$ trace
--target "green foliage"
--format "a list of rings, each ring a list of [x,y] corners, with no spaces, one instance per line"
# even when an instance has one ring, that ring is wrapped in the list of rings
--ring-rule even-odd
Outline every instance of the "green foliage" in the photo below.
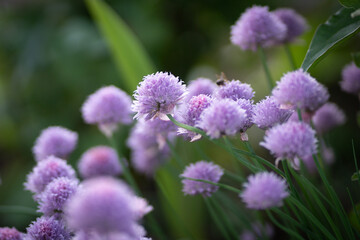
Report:
[[[89,9],[108,44],[122,78],[125,88],[128,93],[132,93],[136,88],[137,84],[141,81],[142,77],[155,71],[152,63],[138,39],[125,23],[104,1],[98,0],[86,0],[86,3]]]
[[[322,58],[325,54],[337,44],[341,42],[351,35],[355,33],[359,29],[360,25],[360,16],[355,17],[351,17],[351,13],[353,12],[353,9],[343,8],[329,18],[327,22],[319,26],[316,31],[301,67],[306,71]]]
[[[353,54],[352,52],[352,57],[354,62],[356,65],[356,66],[360,68],[360,52],[354,52]]]
[[[339,1],[344,7],[351,8],[360,8],[360,0],[339,0]]]

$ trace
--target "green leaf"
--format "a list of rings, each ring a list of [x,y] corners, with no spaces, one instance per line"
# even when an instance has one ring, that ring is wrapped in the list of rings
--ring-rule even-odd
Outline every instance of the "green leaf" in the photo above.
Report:
[[[346,38],[353,34],[359,29],[360,25],[360,16],[353,18],[350,16],[354,9],[342,8],[336,13],[330,17],[326,23],[320,25],[317,29],[311,42],[301,67],[306,71],[316,62],[320,60],[329,50],[342,41]]]
[[[154,72],[154,66],[148,56],[140,42],[135,35],[122,19],[118,15],[115,11],[108,6],[103,0],[86,0],[87,6],[107,42],[123,81],[123,85],[128,93],[132,93],[136,89],[137,85],[141,80],[143,76]]]
[[[354,62],[356,65],[356,66],[360,68],[360,52],[355,52],[351,54]]]
[[[344,7],[351,8],[360,8],[360,0],[339,0],[339,1]]]

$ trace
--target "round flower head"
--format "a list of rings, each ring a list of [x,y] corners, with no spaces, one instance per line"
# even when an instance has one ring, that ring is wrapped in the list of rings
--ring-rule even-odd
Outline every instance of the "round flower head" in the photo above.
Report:
[[[318,133],[322,134],[328,131],[337,126],[342,125],[345,121],[345,115],[344,113],[336,104],[332,103],[327,103],[317,110],[312,118],[315,128],[318,132]]]
[[[53,126],[54,127],[49,127],[43,130],[40,135],[36,140],[35,144],[33,148],[33,152],[37,161],[40,161],[51,155],[61,158],[67,158],[70,153],[74,150],[77,144],[78,134],[63,127]]]
[[[300,109],[312,112],[317,110],[320,107],[328,100],[329,96],[327,89],[323,85],[318,82],[312,77],[301,69],[285,74],[277,84],[272,93],[277,102],[281,104],[282,108],[300,108]]]
[[[186,91],[186,87],[181,80],[170,73],[162,72],[157,72],[157,73],[145,76],[140,84],[137,88],[133,95],[135,99],[132,106],[133,111],[137,113],[134,117],[138,118],[144,115],[146,120],[158,117],[166,119],[167,117],[164,115],[172,113],[176,105],[184,98]]]
[[[0,240],[23,240],[23,234],[21,233],[16,229],[15,228],[1,227],[0,230]]]
[[[267,129],[277,124],[279,124],[287,121],[291,115],[292,115],[293,111],[288,109],[281,109],[279,104],[275,101],[273,97],[266,97],[266,98],[262,100],[254,106],[252,119],[254,124],[256,124],[259,128],[263,129]]]
[[[67,177],[71,179],[75,179],[75,173],[74,169],[63,160],[55,157],[51,156],[39,162],[34,168],[32,172],[27,176],[27,180],[25,184],[25,188],[30,191],[36,194],[40,194],[50,182],[56,178],[61,177]]]
[[[315,137],[315,132],[307,123],[290,121],[276,126],[267,131],[263,142],[259,144],[268,149],[277,159],[276,163],[280,160],[285,159],[289,159],[293,164],[298,158],[302,159],[317,153],[317,141]]]
[[[285,37],[279,42],[286,43],[291,42],[301,35],[307,30],[308,26],[305,19],[300,15],[292,9],[286,8],[280,8],[273,12],[286,26],[286,32]]]
[[[240,196],[245,204],[247,208],[254,209],[267,209],[273,207],[281,207],[283,204],[283,199],[289,196],[287,189],[286,181],[278,176],[271,172],[261,172],[254,175],[249,176],[248,182],[244,183],[244,190]]]
[[[152,210],[152,207],[148,205],[146,201],[136,196],[126,184],[110,177],[100,177],[87,180],[84,181],[81,189],[70,199],[65,208],[66,219],[69,226],[76,231],[83,231],[87,232],[94,231],[100,234],[106,234],[116,232],[126,234],[134,239],[140,236],[138,229],[140,227],[137,222],[147,213]]]
[[[114,86],[107,86],[99,89],[94,93],[90,95],[84,103],[82,107],[82,113],[84,121],[89,124],[97,124],[102,132],[107,136],[111,136],[111,135],[117,128],[118,124],[130,124],[132,120],[131,117],[131,98],[125,92]]]
[[[219,166],[211,162],[200,161],[186,167],[181,177],[198,179],[210,181],[217,183],[221,178],[224,172]],[[207,183],[200,182],[187,179],[182,179],[183,187],[183,192],[187,195],[192,195],[201,194],[204,196],[209,197],[218,190],[218,186],[215,186],[211,184]]]
[[[244,50],[249,50],[256,51],[258,47],[267,47],[272,45],[277,42],[282,40],[286,33],[286,25],[279,20],[274,14],[269,12],[268,7],[254,6],[249,8],[244,12],[236,23],[231,28],[231,42]]]
[[[191,126],[195,126],[198,122],[200,119],[201,114],[206,108],[210,106],[212,100],[211,97],[201,94],[200,95],[194,96],[192,97],[186,106],[185,112],[182,115],[182,122],[186,124]],[[193,141],[195,141],[201,138],[201,135],[183,128],[179,128],[178,131],[179,134],[183,134]]]
[[[79,172],[82,178],[90,178],[103,175],[115,176],[121,174],[122,170],[117,153],[114,149],[106,146],[98,146],[89,149],[82,155],[78,165]]]
[[[272,238],[274,234],[274,230],[272,226],[271,225],[267,223],[264,225],[259,222],[256,222],[251,225],[252,230],[244,230],[240,237],[241,240],[249,240],[266,239],[270,239]]]
[[[211,105],[203,111],[200,117],[200,120],[197,126],[205,130],[208,135],[212,138],[218,138],[222,135],[234,135],[242,129],[243,129],[246,123],[247,118],[246,111],[239,106],[235,101],[228,99],[222,99],[217,101],[213,101]]]
[[[238,99],[237,102],[240,107],[246,111],[246,121],[244,125],[241,130],[239,131],[244,132],[253,125],[252,117],[253,115],[253,102],[252,100],[244,99]]]
[[[358,68],[353,62],[345,66],[342,72],[342,80],[340,83],[342,90],[349,93],[354,94],[360,94],[360,68]]]
[[[225,82],[225,85],[219,87],[215,93],[215,98],[222,99],[228,98],[231,99],[235,101],[239,99],[249,99],[253,98],[255,93],[254,92],[250,85],[245,83],[242,83],[238,80],[231,80],[233,81],[229,81]]]
[[[25,239],[28,240],[48,240],[52,239],[61,240],[70,240],[71,236],[70,232],[66,229],[64,224],[63,221],[57,220],[55,218],[51,217],[41,217],[36,219],[27,229],[27,234]]]
[[[201,94],[208,95],[206,96],[211,96],[213,92],[217,89],[217,85],[211,80],[206,78],[197,78],[197,79],[190,82],[188,86],[188,93],[186,96],[187,101],[186,102],[190,100],[193,96],[197,96]]]
[[[39,211],[43,213],[47,216],[55,215],[62,212],[65,204],[72,195],[77,191],[78,185],[78,180],[70,179],[66,177],[60,177],[55,179],[47,185],[45,189],[40,196],[40,200]]]

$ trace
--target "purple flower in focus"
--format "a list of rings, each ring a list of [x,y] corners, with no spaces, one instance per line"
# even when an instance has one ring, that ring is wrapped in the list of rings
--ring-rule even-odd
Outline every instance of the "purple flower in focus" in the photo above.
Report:
[[[153,209],[148,205],[146,201],[134,195],[129,186],[119,180],[109,177],[98,177],[84,181],[81,189],[70,199],[65,208],[66,219],[69,227],[77,231],[82,231],[89,232],[94,231],[102,235],[104,234],[119,233],[125,234],[134,239],[140,238],[139,233],[140,226],[137,222],[146,214]]]
[[[132,120],[131,117],[132,112],[131,109],[131,100],[130,96],[120,89],[114,86],[107,86],[99,89],[94,93],[90,95],[84,103],[82,107],[82,114],[85,122],[89,124],[94,124],[98,125],[101,131],[107,136],[111,136],[113,132],[117,129],[118,124],[130,124]]]
[[[176,105],[178,105],[185,96],[186,92],[186,87],[181,80],[170,73],[164,72],[157,72],[157,73],[145,76],[142,81],[137,88],[133,95],[135,99],[132,106],[132,110],[136,113],[135,117],[138,118],[144,116],[146,120],[152,119],[158,117],[164,119],[168,118],[164,115],[172,113]]]
[[[27,229],[27,231],[26,240],[70,240],[71,236],[70,232],[66,229],[64,223],[60,220],[56,220],[55,218],[51,217],[41,217],[36,219]]]
[[[283,204],[283,199],[289,196],[289,194],[287,191],[287,186],[286,181],[278,176],[271,172],[261,172],[254,175],[249,176],[248,182],[244,183],[244,190],[240,196],[245,204],[246,202],[246,207],[252,209],[267,209],[273,207],[281,207]]]
[[[244,126],[239,130],[242,132],[244,132],[253,125],[252,117],[253,115],[253,102],[252,100],[244,99],[238,99],[236,102],[241,108],[245,110],[246,116],[246,120]]]
[[[65,128],[57,126],[53,126],[47,128],[42,131],[40,135],[36,140],[35,144],[33,148],[33,152],[37,161],[40,161],[51,155],[61,158],[66,159],[70,153],[74,150],[77,144],[78,134]]]
[[[194,96],[192,97],[186,106],[186,108],[184,112],[181,117],[182,119],[180,121],[187,125],[194,126],[196,126],[198,122],[200,119],[201,114],[206,108],[210,106],[212,100],[211,97],[201,94],[200,95]],[[178,132],[179,134],[183,134],[192,141],[195,141],[201,138],[201,135],[183,128],[178,128]]]
[[[286,8],[280,8],[273,12],[286,26],[286,32],[285,37],[279,42],[286,43],[296,40],[294,39],[301,35],[308,29],[308,26],[306,20],[300,15],[292,9]]]
[[[342,72],[342,80],[340,83],[342,90],[349,93],[354,94],[359,94],[360,92],[360,68],[358,68],[353,62],[345,66]]]
[[[272,93],[277,102],[281,104],[282,108],[294,108],[292,109],[300,108],[300,109],[312,112],[317,110],[320,107],[328,100],[329,96],[327,89],[323,85],[318,82],[306,72],[301,69],[285,74],[277,84]]]
[[[203,111],[200,117],[200,120],[197,126],[204,130],[212,138],[218,138],[222,135],[234,135],[244,128],[246,124],[247,118],[246,111],[240,107],[238,103],[232,100],[228,99],[220,99],[222,100],[213,101],[211,105]]]
[[[255,125],[256,124],[259,128],[263,129],[267,129],[272,127],[277,124],[280,124],[287,121],[291,115],[292,115],[293,111],[288,109],[281,109],[279,104],[275,101],[273,97],[266,97],[266,98],[262,100],[255,105],[253,109],[253,114],[252,119]]]
[[[211,80],[206,78],[197,78],[196,80],[190,81],[190,83],[188,85],[188,93],[186,96],[187,101],[185,101],[185,102],[189,101],[192,97],[197,96],[201,94],[208,95],[206,96],[211,96],[213,92],[217,89],[217,85]]]
[[[253,98],[255,93],[254,92],[250,85],[245,83],[242,83],[238,80],[231,80],[233,81],[229,81],[225,82],[225,85],[220,86],[214,94],[215,98],[222,99],[228,98],[233,100],[235,101],[239,99],[249,99]]]
[[[47,216],[55,215],[62,212],[64,206],[70,197],[76,193],[78,186],[78,180],[70,179],[66,177],[60,177],[55,179],[46,186],[45,190],[41,193],[40,197],[39,206],[39,211],[43,213]]]
[[[106,146],[96,146],[88,150],[82,155],[78,165],[79,172],[82,178],[90,178],[103,175],[116,176],[121,174],[122,170],[117,153],[114,149]]]
[[[75,173],[74,169],[63,160],[50,155],[49,157],[37,163],[32,172],[28,174],[26,183],[24,184],[26,189],[32,192],[37,195],[41,193],[50,182],[56,178],[61,177],[67,177],[71,179],[75,179]]]
[[[280,160],[288,159],[294,164],[297,158],[303,159],[317,153],[317,140],[315,137],[315,131],[307,124],[303,122],[298,122],[290,121],[279,125],[275,126],[267,131],[263,142],[260,143],[260,145],[266,148],[277,158],[276,163]]]
[[[18,231],[17,229],[13,228],[4,227],[0,227],[0,240],[23,240],[23,234]]]
[[[344,113],[336,104],[332,103],[326,103],[320,108],[316,111],[312,118],[313,123],[315,127],[319,134],[322,134],[328,131],[337,126],[344,124],[346,118]]]
[[[236,23],[231,28],[231,42],[244,50],[249,50],[256,51],[258,47],[267,47],[271,46],[280,41],[285,37],[286,33],[286,26],[277,16],[270,12],[269,13],[268,7],[254,6],[249,8],[244,12]]]
[[[219,182],[221,178],[224,173],[222,169],[217,165],[211,162],[201,161],[188,165],[181,176],[181,177],[198,179],[210,181],[215,183]],[[187,179],[182,179],[183,187],[183,192],[187,195],[192,195],[201,194],[204,196],[209,197],[218,190],[218,186],[215,186],[211,184],[207,183],[200,182]]]

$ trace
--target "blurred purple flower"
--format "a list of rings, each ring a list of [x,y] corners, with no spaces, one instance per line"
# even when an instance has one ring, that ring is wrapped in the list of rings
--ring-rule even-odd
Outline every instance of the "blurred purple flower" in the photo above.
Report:
[[[74,150],[77,144],[78,139],[78,135],[77,133],[62,127],[57,126],[53,126],[47,128],[42,131],[40,135],[36,140],[35,144],[33,148],[33,152],[37,161],[40,161],[51,155],[61,158],[66,159],[70,153]]]
[[[27,229],[27,234],[25,239],[28,240],[62,240],[70,240],[71,236],[70,232],[66,229],[64,223],[60,220],[56,220],[55,218],[51,217],[41,217],[36,219]]]
[[[277,16],[270,12],[269,13],[268,7],[254,6],[249,8],[242,14],[237,22],[231,28],[231,42],[244,50],[249,50],[256,51],[258,47],[268,47],[273,45],[277,42],[282,40],[285,36],[286,32],[286,26]]]
[[[64,206],[70,197],[76,193],[78,186],[78,181],[74,179],[70,179],[66,177],[59,177],[50,182],[40,196],[39,207],[39,211],[43,213],[47,216],[55,215],[62,212]]]
[[[286,32],[285,37],[279,42],[284,43],[286,43],[294,41],[297,37],[303,34],[308,28],[308,26],[306,20],[300,15],[292,9],[288,8],[280,8],[273,12],[286,26]]]
[[[264,225],[259,222],[256,222],[251,225],[252,229],[248,229],[242,232],[241,237],[240,235],[240,240],[249,240],[266,239],[270,239],[273,237],[274,233],[274,229],[270,224],[266,223]]]
[[[188,93],[186,96],[186,100],[185,102],[189,101],[192,97],[197,96],[201,94],[208,95],[206,96],[211,96],[216,89],[217,89],[217,85],[211,80],[206,78],[197,78],[196,80],[190,81],[189,85],[188,86]]]
[[[122,173],[122,169],[119,160],[117,152],[112,148],[105,146],[97,146],[89,149],[81,156],[78,166],[79,172],[82,178],[90,178],[99,176],[103,175],[116,176]]]
[[[296,122],[290,121],[279,125],[275,126],[267,131],[263,142],[260,143],[260,145],[266,148],[277,158],[276,163],[277,164],[279,160],[288,159],[293,163],[295,163],[297,158],[303,159],[317,153],[317,140],[315,137],[315,132],[308,124],[301,122]]]
[[[301,69],[286,73],[277,84],[277,86],[273,89],[272,94],[278,103],[280,103],[282,108],[290,108],[294,109],[299,108],[302,110],[310,111],[311,112],[316,111],[320,107],[328,100],[329,96],[327,89],[323,85],[318,82],[306,72]]]
[[[18,230],[14,228],[4,227],[0,227],[0,240],[23,240],[23,234],[18,231]]]
[[[120,89],[114,86],[107,86],[99,89],[94,93],[90,95],[84,103],[82,107],[82,113],[84,121],[89,124],[97,124],[102,132],[107,136],[111,136],[113,132],[117,129],[118,124],[130,124],[132,120],[131,117],[132,112],[131,109],[131,97],[124,92]]]
[[[193,163],[186,167],[185,171],[179,176],[183,177],[205,180],[217,183],[219,182],[224,172],[219,166],[211,162],[199,161],[200,162]],[[218,190],[218,186],[215,186],[211,184],[196,181],[187,179],[182,179],[183,187],[183,192],[187,195],[193,195],[200,194],[204,196],[209,197]]]
[[[225,85],[219,87],[214,93],[214,97],[218,99],[223,99],[227,98],[231,99],[235,101],[239,99],[249,99],[253,98],[255,93],[254,92],[250,85],[245,83],[242,83],[238,80],[231,80],[233,81],[229,81],[225,82]]]
[[[320,108],[316,111],[312,118],[313,123],[315,127],[319,134],[323,134],[328,131],[337,126],[344,124],[346,119],[344,112],[335,104],[333,103],[326,103]]]
[[[246,123],[247,118],[246,111],[240,107],[238,103],[232,100],[228,99],[220,99],[222,100],[213,101],[211,105],[203,111],[200,117],[200,120],[197,126],[205,131],[212,138],[218,138],[222,135],[234,135],[244,128]]]
[[[94,231],[100,234],[123,233],[134,239],[140,238],[138,229],[141,228],[138,222],[143,216],[152,210],[152,207],[148,205],[146,201],[134,195],[129,186],[119,180],[109,177],[99,177],[83,181],[82,188],[70,199],[65,208],[65,213],[67,222],[70,227],[77,231],[83,231],[87,232]]]
[[[159,117],[162,119],[167,119],[166,114],[171,114],[176,105],[180,104],[186,93],[186,87],[181,80],[170,73],[164,72],[157,72],[157,73],[145,76],[142,81],[137,88],[133,95],[135,99],[132,106],[132,110],[136,113],[135,117],[138,118],[145,116],[146,121],[147,120]]]
[[[266,98],[262,100],[255,105],[254,104],[253,113],[253,117],[252,117],[254,124],[256,124],[259,128],[263,129],[267,129],[272,127],[277,124],[280,124],[287,121],[291,115],[292,115],[293,111],[288,109],[281,109],[279,104],[275,101],[273,97],[266,97]]]
[[[51,181],[59,177],[67,177],[71,179],[75,179],[75,173],[74,169],[63,160],[59,158],[53,156],[49,156],[49,157],[37,163],[32,172],[27,176],[27,180],[24,185],[26,189],[32,192],[37,195],[40,194]]]
[[[352,62],[344,67],[342,73],[342,80],[340,83],[342,90],[349,93],[354,94],[360,94],[360,68],[359,68]]]
[[[248,182],[244,183],[244,189],[241,195],[240,195],[247,208],[254,209],[267,209],[273,207],[281,207],[283,204],[283,199],[289,196],[289,194],[287,191],[287,186],[286,181],[278,176],[271,172],[261,172],[254,175],[249,176]]]

